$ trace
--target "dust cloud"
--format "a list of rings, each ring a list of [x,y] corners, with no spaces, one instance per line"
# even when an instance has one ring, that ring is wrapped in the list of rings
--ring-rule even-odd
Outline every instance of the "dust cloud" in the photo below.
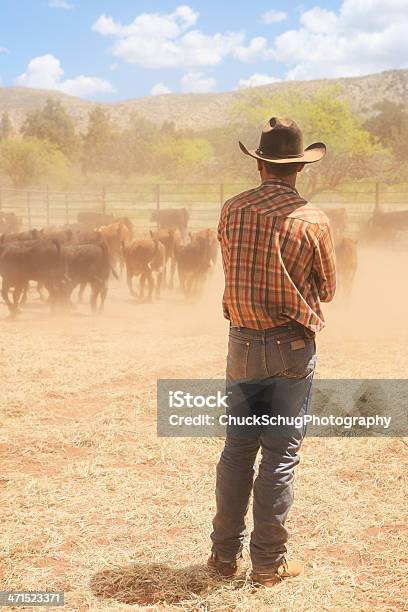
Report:
[[[67,351],[77,356],[78,363],[86,364],[85,371],[91,371],[101,365],[107,372],[120,365],[113,363],[115,359],[131,362],[137,372],[152,381],[160,377],[215,377],[224,375],[228,325],[222,314],[223,271],[220,259],[209,278],[203,294],[197,300],[187,300],[178,289],[162,291],[162,298],[151,303],[141,303],[129,295],[124,278],[111,280],[104,315],[91,316],[89,304],[77,305],[72,311],[52,316],[32,287],[27,305],[16,321],[8,321],[5,305],[0,314],[0,319],[6,344],[12,338],[16,366],[23,353],[37,360],[39,352],[46,368],[59,368]],[[320,375],[330,377],[405,377],[408,363],[407,344],[408,337],[406,321],[408,289],[405,281],[408,259],[406,252],[360,247],[359,252],[359,265],[351,295],[346,299],[339,291],[332,303],[323,305],[327,326],[317,337]],[[95,354],[101,360],[95,363]]]

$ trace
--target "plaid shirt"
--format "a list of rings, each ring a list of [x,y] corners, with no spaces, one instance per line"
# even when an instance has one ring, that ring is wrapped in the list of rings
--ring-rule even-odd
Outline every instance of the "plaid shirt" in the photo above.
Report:
[[[294,319],[313,332],[321,330],[325,324],[320,302],[329,302],[334,296],[336,284],[335,259],[333,243],[328,218],[323,212],[300,197],[296,189],[281,179],[268,179],[258,187],[242,193],[229,200],[223,205],[218,230],[218,238],[221,244],[225,277],[225,288],[223,300],[224,316],[235,326],[262,329],[273,328]]]

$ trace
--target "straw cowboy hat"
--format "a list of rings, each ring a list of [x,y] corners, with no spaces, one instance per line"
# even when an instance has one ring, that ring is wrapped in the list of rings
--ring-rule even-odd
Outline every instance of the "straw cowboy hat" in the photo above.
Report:
[[[311,163],[316,162],[323,158],[326,152],[326,147],[324,143],[320,142],[313,143],[304,149],[302,132],[293,120],[286,118],[280,118],[272,117],[263,129],[258,149],[254,150],[247,149],[243,143],[239,141],[239,145],[243,153],[257,159],[278,164],[283,164],[299,162],[302,163]]]

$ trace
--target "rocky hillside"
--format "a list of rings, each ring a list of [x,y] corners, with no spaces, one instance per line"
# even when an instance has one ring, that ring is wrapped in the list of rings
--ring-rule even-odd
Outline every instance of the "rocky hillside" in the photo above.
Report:
[[[203,128],[223,125],[228,122],[230,109],[241,97],[247,95],[248,89],[229,92],[205,94],[172,94],[148,97],[111,104],[100,104],[110,112],[113,119],[121,125],[125,125],[130,114],[134,112],[160,125],[165,120],[174,122],[178,127]],[[350,103],[353,110],[360,115],[369,115],[375,105],[384,99],[399,103],[406,103],[408,96],[408,70],[396,70],[366,76],[341,79],[275,83],[256,88],[267,94],[281,93],[297,90],[309,96],[324,84],[331,83],[340,85],[342,94]],[[24,88],[14,88],[2,87],[0,91],[0,112],[7,109],[17,129],[19,128],[27,112],[42,105],[48,96],[56,97],[61,100],[68,111],[73,117],[79,130],[85,130],[88,111],[97,104],[57,92]]]

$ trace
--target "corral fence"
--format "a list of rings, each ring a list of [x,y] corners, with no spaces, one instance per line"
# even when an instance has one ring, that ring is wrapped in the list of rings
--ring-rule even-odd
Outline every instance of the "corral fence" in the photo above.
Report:
[[[63,225],[76,222],[78,211],[96,211],[123,217],[129,217],[136,228],[145,230],[155,225],[151,220],[152,211],[161,209],[186,207],[190,214],[190,228],[194,230],[209,227],[216,228],[222,203],[234,195],[252,186],[244,183],[198,184],[175,183],[141,184],[128,191],[105,187],[97,191],[57,191],[49,189],[14,189],[7,187],[0,187],[0,211],[13,212],[22,219],[25,228]],[[313,198],[313,202],[326,209],[345,207],[348,214],[349,226],[348,230],[352,233],[357,232],[362,223],[370,217],[376,207],[384,211],[408,209],[408,184],[360,183],[343,184],[338,190],[321,192]]]

